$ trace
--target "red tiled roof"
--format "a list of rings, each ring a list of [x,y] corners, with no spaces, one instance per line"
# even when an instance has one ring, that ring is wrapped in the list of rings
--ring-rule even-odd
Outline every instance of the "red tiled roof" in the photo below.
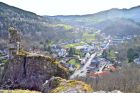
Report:
[[[100,76],[104,76],[110,74],[110,72],[108,71],[104,71],[100,72],[90,72],[90,74],[88,75],[95,77]]]

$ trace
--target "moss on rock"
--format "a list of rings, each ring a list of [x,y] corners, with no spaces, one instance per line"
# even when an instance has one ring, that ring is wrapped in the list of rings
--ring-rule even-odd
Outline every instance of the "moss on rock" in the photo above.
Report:
[[[2,79],[2,84],[0,86],[1,87],[5,89],[14,89],[18,88],[27,89],[40,90],[42,85],[45,81],[46,80],[50,79],[52,76],[56,76],[68,79],[69,75],[69,73],[68,69],[62,66],[61,65],[61,64],[54,59],[44,55],[31,53],[28,52],[27,54],[26,52],[24,53],[18,54],[14,56],[14,58],[7,63],[4,69],[5,72]]]
[[[14,90],[0,90],[0,93],[40,93],[42,92],[35,91],[25,90],[21,90],[18,89]]]
[[[44,84],[42,91],[44,93],[92,93],[93,91],[91,87],[85,83],[81,81],[71,80],[61,79],[63,78],[58,77],[54,77],[52,78],[48,81],[46,81],[48,82]]]

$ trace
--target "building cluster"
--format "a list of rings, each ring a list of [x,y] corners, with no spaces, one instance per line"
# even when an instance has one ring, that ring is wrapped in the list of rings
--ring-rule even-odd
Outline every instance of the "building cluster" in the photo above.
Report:
[[[93,59],[89,67],[88,68],[87,76],[88,75],[91,77],[95,77],[107,75],[118,70],[118,68],[119,70],[118,65],[114,64],[108,60],[104,58],[96,57],[98,58]]]

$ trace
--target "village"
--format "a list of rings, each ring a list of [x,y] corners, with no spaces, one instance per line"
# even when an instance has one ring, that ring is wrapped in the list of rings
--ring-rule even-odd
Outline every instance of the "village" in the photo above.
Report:
[[[87,75],[91,77],[95,77],[100,76],[107,75],[113,72],[118,71],[121,67],[121,61],[120,63],[117,59],[115,62],[111,62],[111,61],[107,59],[102,56],[103,52],[103,51],[107,50],[110,46],[117,46],[117,45],[122,43],[133,38],[133,37],[137,37],[135,36],[119,37],[113,38],[104,34],[100,33],[102,38],[102,40],[93,40],[89,42],[91,43],[87,43],[79,39],[73,41],[65,42],[57,44],[53,44],[50,46],[49,47],[51,52],[51,56],[57,60],[64,66],[70,70],[73,76],[71,77],[73,78],[77,76],[81,76],[83,77]],[[7,59],[9,58],[8,51],[9,50],[5,49],[0,51],[0,65],[1,65],[7,61],[8,61]],[[33,52],[40,53],[40,51],[36,50],[35,51],[31,51]],[[135,59],[136,63],[138,63],[139,59]],[[116,50],[115,53],[118,53]],[[91,56],[94,55],[93,57]]]
[[[52,54],[54,58],[58,59],[61,64],[69,69],[73,74],[72,73],[72,78],[79,76],[83,77],[88,75],[89,76],[94,78],[95,77],[111,74],[110,73],[120,70],[118,69],[121,69],[121,62],[115,59],[116,60],[115,62],[111,62],[111,61],[107,59],[102,56],[103,51],[107,50],[110,46],[117,46],[117,45],[125,42],[126,41],[130,40],[135,37],[137,36],[128,36],[112,38],[111,36],[107,36],[103,34],[101,34],[101,35],[103,39],[102,41],[96,40],[91,41],[89,45],[89,43],[85,43],[84,41],[76,40],[72,42],[72,41],[69,43],[64,43],[56,45],[52,45],[51,50],[52,50]],[[80,45],[77,45],[81,43],[82,42],[84,42]],[[64,47],[67,46],[70,45],[70,47]],[[93,57],[91,56],[95,54],[95,56]],[[116,54],[119,52],[115,51]],[[73,43],[73,47],[72,45]]]

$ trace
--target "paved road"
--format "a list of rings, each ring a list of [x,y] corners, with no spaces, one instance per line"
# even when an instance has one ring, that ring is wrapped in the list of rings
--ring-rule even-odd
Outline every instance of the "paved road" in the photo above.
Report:
[[[89,67],[93,58],[95,57],[97,53],[93,53],[95,54],[92,54],[84,66],[78,70],[75,71],[70,77],[70,79],[72,79],[78,76],[86,76],[87,71],[87,67]]]
[[[78,70],[75,71],[70,77],[70,79],[72,79],[78,76],[86,76],[87,71],[87,67],[89,67],[93,58],[98,54],[100,54],[101,55],[104,49],[106,49],[109,45],[110,43],[110,39],[109,41],[104,48],[99,51],[98,53],[96,52],[90,56],[90,57],[84,66]],[[104,64],[100,70],[102,70],[102,68],[107,64]]]
[[[8,58],[8,55],[4,56],[1,56],[0,59],[3,59]]]

